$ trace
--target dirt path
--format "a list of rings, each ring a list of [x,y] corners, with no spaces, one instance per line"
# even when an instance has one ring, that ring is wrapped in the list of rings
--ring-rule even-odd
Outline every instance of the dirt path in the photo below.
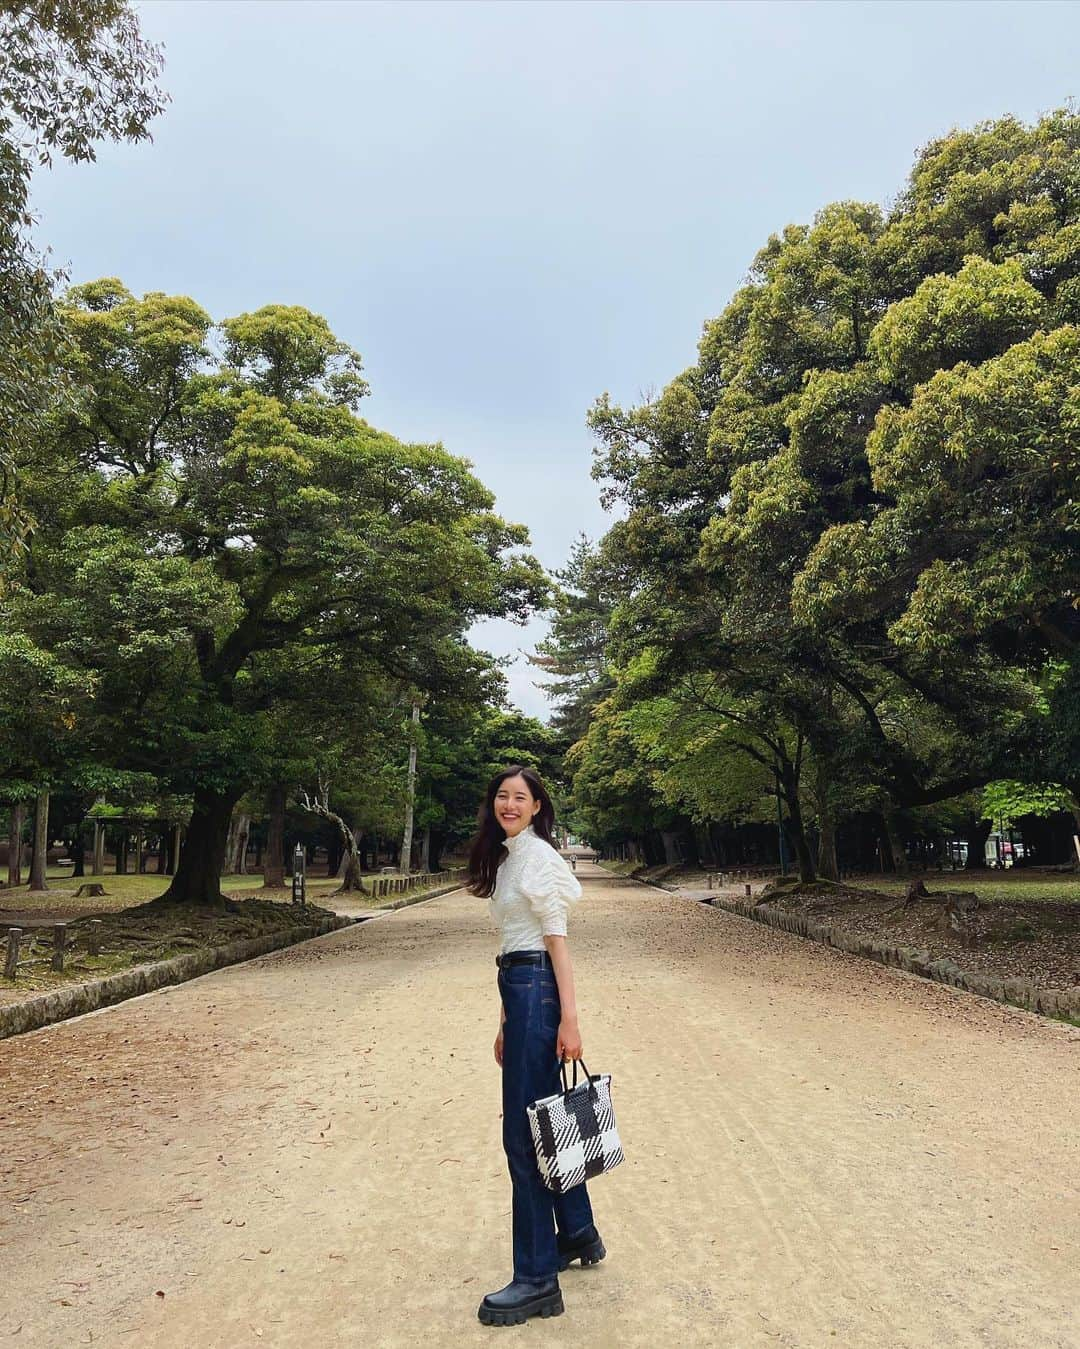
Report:
[[[500,1147],[494,949],[485,902],[457,893],[79,1020],[0,1043],[0,1341],[25,1346],[107,1345],[231,1349],[235,1346],[481,1345],[501,1337],[607,1346],[701,1345],[1075,1349],[1080,1345],[1080,1031],[949,990],[643,887],[614,883],[582,864],[587,893],[572,926],[587,1062],[610,1072],[628,1163],[591,1189],[610,1258],[594,1269],[563,1274],[566,1317],[515,1329],[482,1328],[474,1318],[480,1295],[509,1278],[509,1183]]]

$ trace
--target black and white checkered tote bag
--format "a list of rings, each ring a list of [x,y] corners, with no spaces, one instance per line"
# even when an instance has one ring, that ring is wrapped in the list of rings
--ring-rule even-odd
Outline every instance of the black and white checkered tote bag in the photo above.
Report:
[[[563,1092],[536,1101],[526,1107],[542,1180],[557,1195],[612,1169],[624,1159],[612,1105],[609,1074],[590,1075],[582,1060],[585,1080],[578,1084],[577,1060],[573,1060],[573,1085],[568,1087],[565,1061],[561,1065]]]

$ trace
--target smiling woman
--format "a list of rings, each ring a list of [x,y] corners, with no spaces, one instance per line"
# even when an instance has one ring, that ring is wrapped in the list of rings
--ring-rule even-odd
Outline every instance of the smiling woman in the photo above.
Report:
[[[606,1253],[594,1224],[590,1200],[584,1182],[556,1196],[541,1181],[526,1108],[536,1100],[560,1092],[559,1062],[582,1057],[572,966],[566,939],[568,907],[581,898],[581,887],[553,842],[554,809],[544,784],[534,770],[515,764],[495,775],[488,787],[470,857],[470,891],[490,898],[491,914],[501,933],[498,982],[502,1014],[493,1052],[502,1070],[503,1141],[513,1188],[513,1279],[507,1286],[484,1297],[477,1315],[485,1324],[517,1324],[530,1317],[560,1315],[564,1309],[557,1273],[578,1258],[583,1265],[597,1263]]]

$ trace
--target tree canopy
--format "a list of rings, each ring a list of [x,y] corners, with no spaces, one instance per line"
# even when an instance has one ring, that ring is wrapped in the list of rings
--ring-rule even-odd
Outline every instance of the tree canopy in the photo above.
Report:
[[[335,723],[338,755],[376,702],[398,690],[419,690],[434,699],[489,698],[498,680],[489,660],[467,647],[464,632],[482,614],[524,619],[546,596],[546,578],[524,546],[527,532],[494,514],[492,493],[440,445],[407,445],[365,423],[353,409],[365,390],[359,356],[332,335],[323,318],[297,308],[274,306],[215,325],[194,300],[152,293],[137,299],[115,278],[72,288],[60,308],[73,345],[78,401],[57,414],[52,432],[19,466],[35,522],[24,569],[3,599],[3,626],[94,683],[79,715],[80,739],[93,758],[128,771],[155,771],[163,790],[192,797],[192,820],[172,895],[214,902],[229,813],[243,794],[303,755],[295,742]]]
[[[137,141],[148,137],[150,124],[166,102],[156,83],[162,64],[160,51],[142,38],[134,11],[125,0],[40,0],[0,8],[0,564],[23,537],[30,521],[16,494],[14,459],[40,435],[44,419],[64,390],[57,377],[63,333],[52,306],[54,278],[30,242],[29,184],[34,165],[48,165],[56,154],[74,162],[94,160],[96,143],[104,139]]]
[[[925,147],[893,208],[841,201],[772,237],[756,257],[747,283],[703,332],[696,362],[646,404],[625,410],[602,396],[589,418],[598,441],[595,472],[607,501],[626,511],[600,543],[593,566],[613,582],[602,647],[619,707],[651,724],[649,761],[677,775],[693,802],[686,728],[718,746],[715,772],[751,786],[757,765],[783,799],[789,836],[805,877],[815,872],[806,830],[812,820],[823,844],[842,815],[873,808],[889,822],[1006,776],[1080,791],[1080,749],[1075,711],[1080,578],[1077,505],[1080,252],[1080,117],[1063,109],[1029,127],[1011,117],[945,136]],[[580,593],[562,606],[551,655],[556,668],[573,669]],[[591,727],[577,750],[576,802],[598,799],[587,769]],[[578,691],[572,721],[578,732],[609,693]]]

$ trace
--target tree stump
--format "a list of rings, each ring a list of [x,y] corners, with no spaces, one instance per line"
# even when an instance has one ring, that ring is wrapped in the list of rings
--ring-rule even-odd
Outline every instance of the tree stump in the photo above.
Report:
[[[94,882],[81,884],[78,888],[75,895],[76,898],[85,897],[103,897],[107,895],[103,884]]]
[[[915,879],[910,882],[907,887],[903,903],[901,907],[906,908],[920,900],[929,897],[929,893],[924,883],[921,879]]]
[[[22,932],[21,928],[13,927],[8,929],[8,935],[5,964],[5,978],[14,980],[16,976]]]

